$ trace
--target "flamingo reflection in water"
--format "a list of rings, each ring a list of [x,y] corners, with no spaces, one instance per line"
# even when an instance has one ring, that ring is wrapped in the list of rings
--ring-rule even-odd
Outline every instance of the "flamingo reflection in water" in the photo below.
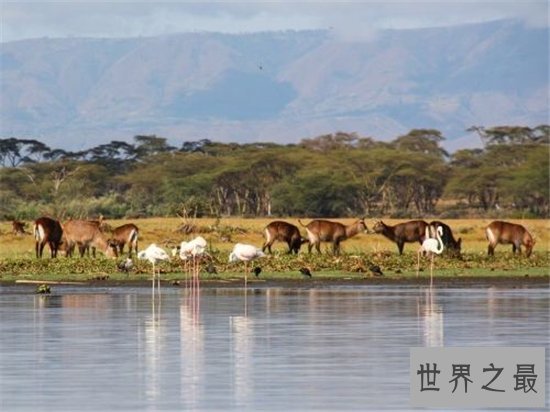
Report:
[[[199,314],[193,298],[188,297],[187,291],[182,291],[179,308],[180,310],[180,380],[182,399],[182,409],[189,410],[196,409],[204,389],[207,385],[205,374],[205,362],[204,333],[203,326],[199,321]]]
[[[149,401],[158,401],[161,396],[161,386],[160,377],[163,371],[161,365],[163,351],[164,339],[166,335],[166,326],[165,322],[161,321],[161,308],[159,299],[159,306],[153,302],[151,315],[145,320],[144,331],[145,344],[144,346],[145,350],[143,354],[146,378],[147,383],[145,393],[146,396]]]
[[[254,392],[253,368],[254,338],[254,323],[253,318],[246,316],[229,316],[230,338],[230,358],[233,364],[235,401],[241,405],[249,405]]]
[[[422,303],[419,298],[417,306],[418,317],[420,324],[420,328],[422,335],[423,346],[428,347],[439,347],[444,346],[444,316],[442,306],[436,303],[435,298],[435,292],[433,288],[427,288],[425,292],[425,298]]]

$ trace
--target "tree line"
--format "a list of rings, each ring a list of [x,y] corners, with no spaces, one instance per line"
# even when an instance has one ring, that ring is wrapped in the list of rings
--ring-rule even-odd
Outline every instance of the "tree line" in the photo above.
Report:
[[[116,140],[77,153],[53,148],[37,140],[11,137],[0,140],[0,213],[6,218],[32,219],[44,213],[61,218],[104,215],[111,218],[153,216],[300,216],[323,217],[370,216],[417,217],[431,215],[454,217],[489,214],[530,217],[547,217],[549,213],[549,158],[550,126],[543,125],[532,128],[520,126],[474,127],[467,129],[479,135],[484,145],[482,149],[463,149],[449,155],[442,147],[444,137],[440,131],[432,129],[415,129],[386,143],[352,133],[340,132],[303,140],[297,144],[253,143],[249,144],[221,143],[206,139],[183,142],[179,148],[169,145],[166,138],[153,135],[136,135],[131,143]]]

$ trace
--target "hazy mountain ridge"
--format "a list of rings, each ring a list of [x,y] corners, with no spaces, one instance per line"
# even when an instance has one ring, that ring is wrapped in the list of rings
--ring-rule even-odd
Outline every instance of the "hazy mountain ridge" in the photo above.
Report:
[[[331,31],[281,32],[235,35],[193,33],[147,38],[117,39],[41,39],[4,43],[0,47],[1,111],[1,134],[41,138],[53,146],[80,147],[120,138],[127,139],[138,133],[154,133],[168,137],[177,142],[207,137],[213,140],[238,141],[268,140],[286,142],[338,130],[354,131],[377,138],[391,138],[414,127],[440,128],[449,139],[463,136],[465,128],[473,124],[491,125],[517,123],[532,125],[548,122],[548,33],[546,29],[528,28],[511,20],[445,28],[380,31],[368,42],[341,42]]]

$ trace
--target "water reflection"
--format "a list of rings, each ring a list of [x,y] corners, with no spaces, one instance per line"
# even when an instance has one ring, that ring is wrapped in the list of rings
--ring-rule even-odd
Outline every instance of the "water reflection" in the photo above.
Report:
[[[144,322],[145,339],[145,351],[144,355],[145,361],[145,378],[146,384],[145,393],[148,401],[153,402],[159,398],[161,390],[160,383],[160,364],[163,348],[164,335],[166,326],[166,322],[161,319],[161,299],[156,300],[153,293],[152,299],[151,314],[147,315]]]
[[[253,321],[250,317],[246,316],[232,316],[229,318],[231,350],[230,355],[233,366],[233,375],[234,397],[237,406],[241,407],[247,404],[248,399],[252,396],[254,383],[251,377],[254,371],[252,363],[253,349]]]
[[[419,316],[422,326],[423,346],[430,347],[437,347],[444,346],[444,316],[442,306],[436,303],[436,292],[434,288],[425,289],[425,295],[423,301],[419,300]]]
[[[200,305],[200,293],[189,294],[187,291],[182,294],[179,308],[180,350],[180,388],[181,400],[184,405],[189,408],[198,403],[203,389],[204,372],[204,332],[203,327],[200,322],[200,313],[199,309]]]
[[[433,289],[406,287],[368,287],[349,289],[249,289],[246,295],[242,289],[204,289],[192,296],[185,289],[165,288],[162,292],[162,305],[152,305],[151,289],[76,289],[56,290],[58,295],[0,294],[0,390],[2,410],[36,411],[47,405],[49,410],[176,410],[199,409],[250,410],[387,409],[408,408],[408,376],[409,348],[419,346],[549,346],[549,289]]]

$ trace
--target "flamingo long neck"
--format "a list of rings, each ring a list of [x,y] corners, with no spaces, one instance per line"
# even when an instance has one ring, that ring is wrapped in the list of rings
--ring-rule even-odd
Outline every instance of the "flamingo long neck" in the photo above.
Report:
[[[441,236],[442,229],[440,231],[441,227],[440,225],[439,227],[437,227],[436,231],[435,231],[437,243],[437,249],[436,253],[440,254],[441,252],[442,254],[444,246]]]

